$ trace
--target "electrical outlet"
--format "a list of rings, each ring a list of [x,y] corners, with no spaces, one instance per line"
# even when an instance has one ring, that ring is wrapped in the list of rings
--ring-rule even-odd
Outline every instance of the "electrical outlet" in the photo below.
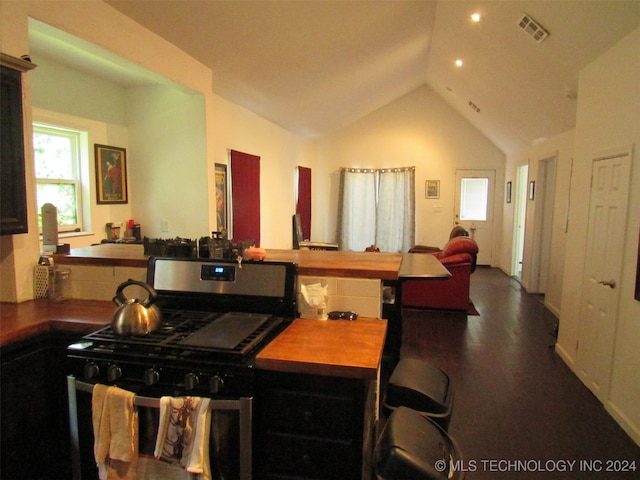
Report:
[[[161,221],[161,231],[164,232],[169,232],[169,224],[168,220],[164,219],[162,220]]]

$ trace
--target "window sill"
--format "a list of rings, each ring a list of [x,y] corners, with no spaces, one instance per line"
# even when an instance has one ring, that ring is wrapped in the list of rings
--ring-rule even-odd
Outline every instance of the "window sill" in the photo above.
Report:
[[[68,238],[79,237],[90,236],[94,235],[94,233],[89,231],[80,231],[78,232],[75,231],[71,232],[60,232],[59,234],[59,238]]]
[[[58,239],[67,238],[82,237],[86,236],[90,236],[94,235],[94,233],[89,231],[74,231],[70,232],[59,232],[58,237],[60,238]],[[40,239],[42,242],[42,234],[40,234]]]

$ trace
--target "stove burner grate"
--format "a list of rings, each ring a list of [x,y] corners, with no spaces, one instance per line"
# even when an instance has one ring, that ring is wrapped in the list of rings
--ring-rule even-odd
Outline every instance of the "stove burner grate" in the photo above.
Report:
[[[83,337],[83,341],[93,342],[92,350],[97,352],[127,354],[138,357],[145,356],[170,355],[174,357],[188,357],[201,354],[223,353],[234,356],[244,356],[250,352],[284,320],[276,316],[231,312],[223,314],[197,311],[164,309],[162,313],[162,324],[158,330],[143,336],[133,336],[123,337],[115,335],[112,328],[108,326]]]

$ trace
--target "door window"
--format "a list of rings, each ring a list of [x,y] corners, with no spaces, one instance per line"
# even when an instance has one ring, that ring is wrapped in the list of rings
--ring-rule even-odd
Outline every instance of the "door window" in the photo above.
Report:
[[[461,183],[460,210],[460,220],[471,221],[487,221],[487,212],[489,183],[488,178],[462,178]]]

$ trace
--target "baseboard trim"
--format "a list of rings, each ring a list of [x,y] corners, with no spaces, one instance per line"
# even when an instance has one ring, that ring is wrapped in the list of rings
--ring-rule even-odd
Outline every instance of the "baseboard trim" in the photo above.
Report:
[[[616,421],[621,427],[630,437],[636,444],[640,446],[640,427],[634,424],[631,420],[615,403],[609,400],[605,404],[605,408],[607,411]]]
[[[556,343],[555,346],[555,351],[567,365],[572,371],[575,375],[576,373],[574,367],[574,361],[572,356],[558,343]]]

